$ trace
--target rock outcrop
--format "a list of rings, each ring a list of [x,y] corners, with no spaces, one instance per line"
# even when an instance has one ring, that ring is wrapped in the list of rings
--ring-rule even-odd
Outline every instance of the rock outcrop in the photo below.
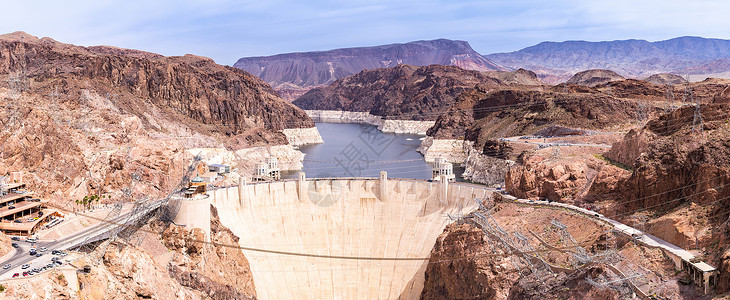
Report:
[[[511,265],[508,258],[493,258],[489,257],[438,262],[440,257],[449,258],[455,257],[476,256],[486,253],[490,253],[491,249],[488,245],[483,232],[479,229],[470,225],[458,225],[452,224],[447,227],[437,240],[431,255],[434,262],[428,265],[425,276],[424,288],[421,295],[421,299],[505,299],[510,288],[520,276],[519,272]]]
[[[473,149],[469,149],[467,156],[462,165],[465,169],[462,178],[489,186],[503,186],[505,182],[505,175],[510,168],[514,165],[513,161],[508,160],[503,157],[500,158],[493,155],[485,155],[484,152]]]
[[[521,68],[517,70],[513,71],[485,71],[484,73],[491,77],[496,78],[504,84],[511,85],[517,85],[540,86],[545,84],[540,80],[535,72]]]
[[[142,181],[135,192],[153,197],[165,195],[177,184],[191,158],[183,149],[190,148],[228,148],[233,150],[262,146],[288,144],[287,137],[281,130],[312,128],[315,124],[303,111],[282,100],[268,84],[240,69],[218,65],[209,59],[195,56],[168,57],[141,51],[104,46],[84,47],[61,43],[48,38],[39,39],[20,32],[0,36],[0,73],[7,78],[0,87],[0,98],[4,103],[0,108],[0,175],[12,171],[25,171],[29,188],[39,193],[40,197],[58,201],[63,206],[73,205],[73,200],[92,194],[104,194],[116,197],[121,196],[121,188],[130,184],[133,173],[138,173]]]
[[[624,77],[611,70],[594,69],[592,70],[588,70],[577,73],[566,82],[569,84],[574,84],[588,86],[592,87],[595,86],[608,83],[614,81],[619,81],[625,79]]]
[[[518,160],[518,164],[507,171],[505,177],[505,189],[514,196],[525,199],[535,199],[540,198],[580,205],[586,202],[609,199],[618,192],[615,189],[619,180],[629,176],[629,172],[610,165],[594,157],[559,161],[547,161],[544,156],[522,154]]]
[[[253,280],[248,261],[237,246],[238,238],[227,228],[220,223],[216,208],[211,206],[211,244],[202,242],[204,235],[200,229],[187,230],[170,224],[161,234],[163,244],[170,250],[174,252],[168,267],[169,276],[181,285],[203,293],[214,299],[256,299],[256,293]]]
[[[703,105],[701,111],[703,122],[703,132],[699,133],[697,126],[693,135],[694,107],[685,106],[649,122],[643,130],[649,132],[628,134],[624,140],[616,145],[617,150],[609,152],[609,157],[629,163],[635,158],[634,164],[635,169],[630,178],[621,184],[625,189],[627,201],[625,205],[626,210],[650,207],[654,209],[670,209],[678,206],[687,201],[703,204],[710,204],[729,196],[727,189],[718,188],[729,182],[730,161],[726,159],[730,156],[729,137],[726,133],[727,127],[724,116],[730,113],[730,108],[724,105]]]
[[[361,112],[367,112],[373,115],[399,120],[435,120],[441,112],[445,111],[452,105],[459,94],[478,85],[491,86],[497,86],[500,82],[477,71],[465,70],[455,66],[434,65],[419,67],[408,65],[399,65],[394,67],[362,71],[356,74],[337,80],[328,86],[315,88],[297,99],[292,103],[305,110],[337,110]]]
[[[559,88],[549,91],[526,91],[518,89],[507,89],[492,91],[476,88],[460,94],[455,104],[445,113],[439,116],[434,126],[426,134],[437,139],[455,139],[462,138],[475,142],[475,147],[482,148],[488,139],[533,134],[546,127],[557,125],[573,128],[598,129],[623,123],[635,118],[639,106],[635,101],[614,98],[594,91],[565,93]]]
[[[669,73],[661,73],[657,74],[654,74],[642,80],[658,85],[675,85],[684,84],[688,81],[686,79],[678,75]]]

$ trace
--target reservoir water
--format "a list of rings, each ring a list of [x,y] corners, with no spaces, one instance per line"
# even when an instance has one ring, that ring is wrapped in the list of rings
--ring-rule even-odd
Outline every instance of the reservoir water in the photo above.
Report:
[[[384,133],[378,130],[376,126],[366,124],[344,123],[316,123],[317,128],[325,143],[301,146],[300,150],[306,154],[303,164],[303,170],[308,178],[351,177],[378,177],[381,170],[387,171],[389,178],[431,179],[432,165],[425,162],[423,155],[416,151],[420,145],[422,136],[416,135]],[[281,174],[285,178],[297,178],[298,171]],[[459,181],[463,168],[455,166],[454,171]]]

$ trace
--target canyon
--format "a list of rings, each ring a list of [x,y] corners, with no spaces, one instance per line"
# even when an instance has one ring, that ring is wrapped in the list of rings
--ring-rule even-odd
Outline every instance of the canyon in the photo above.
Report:
[[[241,59],[233,67],[218,65],[208,58],[191,55],[168,57],[148,52],[104,46],[81,47],[18,32],[0,36],[0,72],[8,85],[0,85],[0,150],[0,175],[21,170],[30,188],[52,204],[69,211],[82,210],[73,200],[89,195],[108,195],[99,205],[108,205],[123,197],[161,198],[184,187],[214,163],[232,167],[222,180],[206,185],[207,191],[177,202],[189,222],[170,221],[155,214],[134,235],[100,243],[101,259],[93,261],[94,252],[77,252],[76,265],[91,265],[90,273],[79,276],[79,289],[57,273],[7,282],[10,297],[95,298],[277,299],[286,298],[522,299],[581,298],[623,299],[652,294],[666,298],[702,298],[702,290],[683,283],[700,280],[667,252],[646,243],[642,236],[657,237],[713,267],[712,297],[730,291],[730,223],[728,219],[729,142],[730,80],[714,78],[688,82],[671,71],[721,72],[726,48],[723,40],[682,38],[661,42],[626,41],[613,44],[645,50],[645,54],[588,43],[547,43],[512,53],[481,56],[463,41],[439,40]],[[403,137],[420,164],[442,160],[464,168],[462,183],[441,178],[387,177],[415,171],[383,172],[378,177],[312,178],[291,172],[282,181],[254,181],[255,165],[274,155],[281,171],[300,171],[306,161],[302,148],[324,142],[314,122],[368,123],[385,133],[420,135]],[[503,230],[514,242],[537,249],[530,268],[519,251],[501,249],[494,233]],[[569,62],[572,51],[622,57],[599,64],[593,57]],[[618,233],[603,217],[643,230],[637,234]],[[714,51],[691,48],[689,54],[676,53],[679,46],[712,45]],[[9,249],[9,238],[0,234],[0,250]],[[412,151],[421,138],[420,157]],[[635,69],[637,60],[651,66]],[[395,166],[396,160],[374,161]]]

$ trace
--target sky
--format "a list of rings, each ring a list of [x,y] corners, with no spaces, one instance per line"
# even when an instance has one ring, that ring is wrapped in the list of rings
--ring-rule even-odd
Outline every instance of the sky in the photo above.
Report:
[[[368,46],[443,38],[468,41],[475,50],[483,54],[514,51],[545,41],[587,40],[592,41],[635,39],[654,41],[689,35],[716,38],[730,39],[730,6],[726,1],[632,0],[593,1],[589,0],[535,1],[410,0],[326,1],[265,0],[245,1],[219,0],[156,0],[136,1],[85,0],[67,1],[26,0],[22,1],[2,1],[3,16],[0,20],[0,33],[23,31],[38,37],[50,37],[61,42],[86,46],[105,45],[136,49],[168,55],[194,54],[213,58],[218,64],[233,65],[238,58],[351,47]]]

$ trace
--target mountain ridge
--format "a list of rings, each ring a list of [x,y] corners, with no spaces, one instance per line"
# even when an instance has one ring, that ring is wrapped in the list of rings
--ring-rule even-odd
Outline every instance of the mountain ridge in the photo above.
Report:
[[[445,65],[453,65],[466,69],[481,71],[502,71],[506,69],[494,63],[472,49],[468,42],[455,40],[441,39],[425,40],[366,47],[342,48],[323,51],[286,53],[269,56],[245,57],[238,60],[233,66],[244,70],[266,81],[276,89],[282,97],[292,100],[301,95],[311,88],[328,84],[346,76],[355,74],[363,70],[392,67],[401,64],[407,64],[417,66],[425,66],[434,64]]]
[[[624,76],[634,78],[643,78],[658,73],[674,73],[700,75],[720,73],[730,71],[730,65],[721,62],[730,57],[730,40],[692,36],[684,36],[665,40],[651,42],[639,39],[634,39],[592,42],[575,40],[559,42],[546,41],[513,52],[493,53],[484,56],[503,66],[514,69],[523,68],[535,71],[542,79],[552,84],[568,78],[577,72],[592,69],[610,69]]]

